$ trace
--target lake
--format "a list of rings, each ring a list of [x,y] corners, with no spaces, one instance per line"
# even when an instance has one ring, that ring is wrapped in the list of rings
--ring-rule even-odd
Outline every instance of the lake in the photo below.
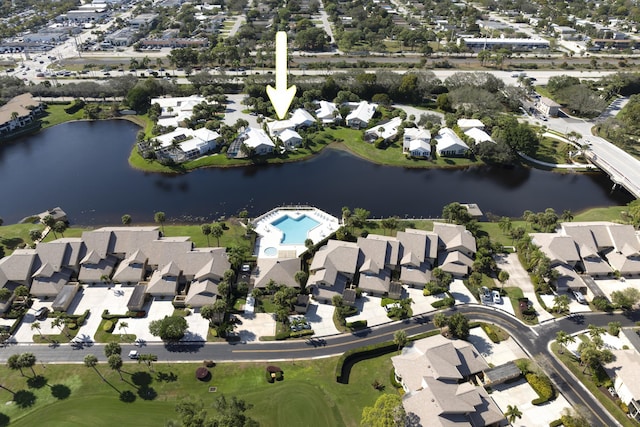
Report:
[[[169,221],[203,222],[235,214],[244,209],[256,216],[278,205],[296,203],[313,205],[339,216],[342,206],[367,208],[376,217],[396,215],[403,217],[438,217],[444,205],[454,201],[477,203],[483,211],[498,215],[520,216],[524,210],[540,211],[550,206],[560,212],[566,208],[575,212],[588,208],[628,203],[634,198],[622,188],[611,191],[612,184],[605,174],[562,174],[526,168],[504,169],[485,166],[451,170],[407,169],[376,165],[339,150],[327,149],[313,159],[297,163],[224,169],[215,168],[198,170],[182,175],[165,175],[146,173],[130,168],[127,159],[139,127],[125,120],[65,123],[22,138],[0,147],[0,215],[7,224],[58,205],[67,212],[72,223],[84,225],[119,224],[122,214],[129,213],[135,223],[151,223],[155,211],[164,211]]]

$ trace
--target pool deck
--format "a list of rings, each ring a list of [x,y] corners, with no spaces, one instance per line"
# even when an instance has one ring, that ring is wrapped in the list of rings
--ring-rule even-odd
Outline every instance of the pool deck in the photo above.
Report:
[[[306,249],[303,241],[298,244],[282,244],[283,236],[283,232],[271,223],[288,216],[296,220],[305,215],[319,223],[316,227],[312,228],[308,233],[307,237],[316,243],[322,240],[338,229],[340,225],[339,219],[319,209],[312,207],[298,206],[296,207],[282,207],[276,208],[262,215],[254,220],[253,224],[258,235],[254,255],[263,258],[291,258],[300,256]]]

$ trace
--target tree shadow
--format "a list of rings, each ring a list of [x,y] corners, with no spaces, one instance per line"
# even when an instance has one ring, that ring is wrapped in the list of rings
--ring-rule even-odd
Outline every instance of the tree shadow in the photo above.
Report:
[[[166,373],[162,372],[158,372],[156,376],[156,380],[163,382],[173,382],[177,381],[178,378],[176,374],[172,372]]]
[[[4,414],[0,413],[0,427],[5,427],[9,425],[10,423],[10,417]]]
[[[20,390],[14,394],[13,399],[17,406],[21,408],[25,408],[30,407],[34,404],[36,400],[36,396],[30,391],[26,390]]]
[[[136,396],[133,392],[129,390],[124,390],[126,391],[121,392],[119,397],[120,401],[127,403],[131,403],[135,401],[136,400]]]
[[[142,371],[137,371],[131,375],[131,379],[132,381],[137,387],[142,388],[146,387],[150,384],[152,383],[153,379],[149,373]]]
[[[47,384],[47,380],[44,376],[40,375],[36,375],[35,377],[32,377],[27,380],[27,384],[29,388],[32,388],[39,389],[43,387]]]
[[[145,385],[145,386],[140,387],[138,390],[138,396],[144,400],[154,400],[157,396],[158,395],[156,391],[151,387],[149,387]]]
[[[70,388],[65,385],[61,384],[56,384],[51,387],[51,392],[53,397],[57,398],[58,400],[62,400],[67,398],[70,396],[71,392]]]

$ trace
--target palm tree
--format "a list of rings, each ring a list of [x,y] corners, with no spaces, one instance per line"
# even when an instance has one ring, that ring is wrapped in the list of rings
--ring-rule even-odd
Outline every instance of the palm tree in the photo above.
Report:
[[[128,323],[123,321],[120,321],[118,327],[119,329],[123,329],[125,334],[126,335],[127,335],[126,328],[128,328]]]
[[[574,336],[569,334],[562,330],[557,332],[556,337],[556,342],[560,345],[560,349],[559,351],[561,354],[564,353],[564,347],[565,349],[567,343],[575,343],[576,340]]]
[[[35,229],[29,231],[29,235],[30,239],[34,242],[39,241],[42,237],[42,232],[39,230]]]
[[[202,233],[206,236],[207,240],[207,246],[210,246],[209,239],[209,235],[210,235],[212,231],[211,226],[210,224],[203,224],[202,223],[201,228]]]
[[[122,372],[121,374],[121,369],[123,365],[123,361],[120,355],[118,354],[111,354],[108,358],[107,360],[110,367],[112,369],[117,371],[120,377],[121,381],[123,381]]]
[[[41,326],[40,322],[36,321],[31,324],[31,330],[37,330],[42,340],[50,341],[42,334],[41,328]]]
[[[35,378],[36,375],[33,367],[35,366],[37,360],[35,355],[32,353],[26,352],[28,353],[22,353],[19,357],[19,363],[20,363],[22,367],[26,367],[30,368]]]
[[[67,224],[63,221],[56,221],[53,226],[54,234],[56,233],[60,233],[64,238],[64,230],[65,232],[67,228]]]
[[[122,350],[120,344],[116,342],[110,342],[105,345],[104,349],[105,357],[109,357],[113,355],[121,355]]]
[[[132,219],[131,215],[127,214],[124,214],[121,218],[122,224],[127,226],[131,224],[132,220]]]
[[[96,373],[105,381],[105,379],[102,375],[97,369],[98,360],[96,356],[92,354],[87,354],[84,358],[84,362],[85,366],[89,368],[93,368]]]
[[[394,337],[394,343],[398,346],[398,350],[399,350],[406,345],[408,341],[408,337],[405,330],[399,330],[395,332]]]
[[[607,331],[604,327],[600,327],[592,324],[589,324],[587,328],[588,329],[588,333],[592,340],[596,337],[599,337]]]
[[[513,405],[507,405],[507,410],[504,415],[506,416],[509,422],[510,423],[514,423],[518,418],[522,418],[522,413],[518,408],[517,406]]]
[[[508,281],[510,277],[509,273],[505,270],[500,270],[499,274],[498,275],[498,279],[500,282],[502,286],[503,289],[504,287],[504,283]]]
[[[553,302],[554,302],[553,309],[557,312],[555,313],[560,313],[568,310],[569,306],[569,299],[567,295],[558,295],[554,297]]]
[[[217,239],[217,245],[219,248],[220,244],[220,237],[223,235],[224,231],[222,226],[220,223],[214,222],[216,223],[211,224],[211,235]]]
[[[23,366],[20,360],[20,355],[18,354],[13,354],[8,358],[7,363],[7,367],[12,370],[20,370],[21,375],[24,376],[22,369]]]
[[[164,223],[166,219],[165,213],[161,211],[154,213],[154,220],[155,222],[160,224],[161,226],[162,233],[164,236]]]
[[[56,327],[60,329],[61,332],[65,334],[68,339],[70,339],[71,338],[69,332],[65,330],[63,326],[65,324],[64,323],[61,317],[57,317],[52,320],[51,325],[52,327]]]

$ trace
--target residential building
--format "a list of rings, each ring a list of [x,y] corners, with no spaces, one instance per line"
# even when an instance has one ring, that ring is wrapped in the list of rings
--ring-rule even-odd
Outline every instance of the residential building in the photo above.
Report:
[[[275,145],[266,133],[261,129],[248,127],[239,135],[237,140],[240,144],[244,144],[249,149],[258,155],[264,155],[273,152]],[[243,155],[242,150],[239,149],[238,155]]]
[[[436,144],[436,151],[440,156],[447,157],[456,157],[463,156],[468,152],[469,148],[452,129],[442,127],[435,138]]]
[[[477,144],[483,142],[495,142],[490,135],[489,135],[483,130],[479,128],[474,127],[465,131],[464,134],[470,138]]]
[[[317,118],[324,124],[330,124],[338,122],[342,119],[338,109],[335,104],[330,102],[324,101],[318,101],[319,107],[315,112]]]
[[[300,287],[299,283],[295,280],[295,276],[301,269],[300,258],[258,258],[257,267],[253,274],[255,275],[254,284],[254,288],[266,288],[271,282],[289,287],[296,288]]]
[[[0,107],[0,138],[9,136],[27,128],[34,124],[38,116],[42,113],[44,106],[41,102],[36,101],[30,93],[25,93],[11,99],[5,104]]]
[[[473,378],[489,367],[477,350],[470,343],[460,340],[449,340],[440,335],[416,341],[413,345],[404,348],[401,355],[392,357],[396,380],[401,383],[405,393],[402,399],[403,406],[408,416],[417,425],[438,427],[467,426],[496,426],[503,425],[505,418],[503,413],[483,387],[474,385]]]
[[[161,107],[161,112],[158,118],[157,125],[165,127],[179,127],[184,120],[191,118],[195,106],[204,103],[208,103],[205,97],[198,95],[194,95],[187,97],[164,97],[151,99],[151,105],[157,104]]]
[[[457,124],[461,131],[465,132],[470,129],[475,128],[483,130],[485,127],[484,123],[480,120],[476,119],[472,119],[460,118],[462,119],[458,119]]]
[[[386,142],[394,141],[397,136],[399,127],[402,123],[402,119],[399,117],[395,117],[387,121],[376,124],[374,127],[365,131],[364,138],[366,142],[372,142],[379,138],[381,138]]]
[[[287,150],[295,149],[296,147],[300,146],[303,140],[301,136],[294,130],[290,129],[286,129],[278,135],[278,139],[280,139]]]
[[[611,350],[615,357],[613,361],[604,365],[605,370],[609,376],[614,382],[613,386],[619,398],[629,408],[629,416],[635,420],[640,422],[640,356],[634,349],[622,350],[615,350]]]
[[[350,107],[354,107],[352,111],[347,115],[346,120],[346,125],[352,128],[359,129],[366,128],[373,117],[375,113],[377,108],[377,104],[369,103],[366,101],[362,101],[359,103],[355,104],[355,106],[349,104]]]
[[[473,264],[473,257],[476,251],[476,242],[471,232],[461,225],[436,222],[435,221],[433,231],[438,237],[438,265],[442,270],[451,274],[456,277],[462,277],[468,274]]]
[[[421,128],[405,128],[403,136],[403,152],[417,158],[429,158],[431,155],[431,133],[429,130]]]
[[[333,297],[337,295],[342,295],[347,286],[351,284],[356,273],[359,251],[356,243],[333,240],[329,240],[326,246],[317,251],[309,268],[310,276],[307,283],[307,287],[315,299],[322,302],[331,304]]]
[[[217,132],[205,128],[201,128],[194,130],[186,128],[179,128],[166,134],[160,135],[155,138],[158,143],[157,154],[161,157],[167,157],[173,159],[176,163],[197,158],[210,153],[217,147],[217,142],[220,136]]]
[[[276,121],[267,122],[267,128],[271,137],[276,137],[286,130],[295,130],[308,127],[315,124],[316,120],[306,110],[299,108],[294,111],[289,119]]]

